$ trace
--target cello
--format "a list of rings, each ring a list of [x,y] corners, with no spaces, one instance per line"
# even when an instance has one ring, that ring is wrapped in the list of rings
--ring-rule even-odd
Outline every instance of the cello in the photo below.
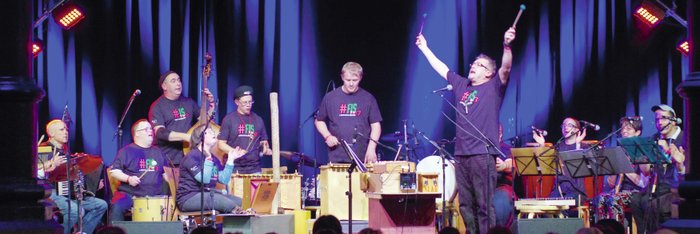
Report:
[[[187,134],[191,135],[197,127],[206,124],[209,119],[209,116],[206,108],[209,104],[206,98],[202,97],[201,101],[199,119],[187,132]],[[208,88],[208,80],[210,77],[212,56],[207,52],[205,55],[205,64],[202,73],[203,77],[202,84],[202,93],[204,88]],[[226,156],[226,152],[221,151],[215,144],[210,152],[216,156],[220,161],[224,161]],[[218,135],[220,131],[220,126],[212,119],[209,123],[209,127],[207,127],[211,129]],[[183,144],[183,151],[186,156],[191,149],[190,141],[184,141]]]

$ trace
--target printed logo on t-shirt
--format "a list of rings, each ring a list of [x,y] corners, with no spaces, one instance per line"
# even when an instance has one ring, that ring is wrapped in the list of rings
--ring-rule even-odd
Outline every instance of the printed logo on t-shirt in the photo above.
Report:
[[[190,114],[186,112],[184,107],[178,107],[177,109],[173,109],[172,112],[173,117],[175,121],[182,120],[183,120],[190,116]]]
[[[157,171],[158,166],[156,165],[158,164],[157,161],[151,158],[147,159],[139,159],[139,171]]]
[[[469,106],[475,103],[478,103],[479,99],[478,94],[477,96],[478,91],[476,90],[472,90],[474,91],[469,91],[465,92],[461,98],[459,103],[462,104],[465,108],[465,112],[468,113],[469,113]]]
[[[362,111],[358,108],[358,104],[356,103],[350,103],[346,104],[341,104],[339,108],[339,116],[346,117],[353,117],[360,116],[361,112]]]
[[[257,136],[257,132],[255,132],[255,125],[253,124],[239,124],[238,127],[238,135],[240,136],[255,137]]]

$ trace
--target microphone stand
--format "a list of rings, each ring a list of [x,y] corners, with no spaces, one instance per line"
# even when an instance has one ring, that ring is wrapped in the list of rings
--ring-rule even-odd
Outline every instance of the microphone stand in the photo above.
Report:
[[[597,182],[600,163],[595,159],[596,155],[591,156],[593,157],[586,157],[586,161],[592,166],[591,170],[593,173],[594,196],[598,196],[598,184]],[[589,148],[584,151],[584,157],[587,152],[593,151],[597,151],[598,149],[602,149],[604,142],[622,130],[621,126],[614,131],[610,133],[605,137]],[[597,212],[593,212],[593,221],[597,223]]]
[[[119,149],[122,147],[123,139],[123,134],[122,125],[127,113],[128,113],[132,104],[135,99],[136,95],[132,94],[123,112],[117,127],[117,129],[114,134],[113,141],[115,136],[116,138],[117,136],[117,149]]]
[[[437,143],[426,136],[421,131],[417,131],[417,134],[421,135],[425,139],[432,145],[440,152],[441,161],[442,179],[442,208],[441,206],[442,213],[441,224],[440,222],[441,227],[439,227],[444,229],[447,215],[446,202],[446,184],[445,169],[447,165],[445,161],[446,156],[449,156],[450,159],[454,159],[452,155],[444,149],[444,145],[442,146],[438,145]],[[451,219],[447,219],[448,224],[451,226]],[[413,137],[418,137],[417,135]]]
[[[200,208],[201,226],[209,226],[205,224],[204,213],[204,195],[205,190],[204,179],[204,167],[205,159],[206,155],[205,154],[204,143],[206,130],[210,127],[210,124],[213,119],[215,115],[214,113],[210,116],[208,116],[209,108],[209,104],[205,108],[207,115],[207,120],[201,133],[200,138],[201,141],[199,146],[202,154],[200,158],[200,165],[202,169],[200,176]],[[216,220],[216,213],[212,211],[212,220]],[[211,209],[214,210],[213,201],[213,196],[211,201],[212,205]],[[216,222],[212,222],[213,225]],[[214,194],[209,194],[212,195]]]
[[[489,138],[485,136],[482,131],[477,128],[466,116],[459,112],[457,108],[448,100],[444,96],[441,92],[440,97],[454,109],[456,113],[464,119],[479,135],[479,138],[473,134],[460,126],[456,122],[452,121],[443,111],[442,113],[461,130],[467,133],[476,139],[484,143],[487,150],[487,154],[490,152],[489,147],[493,148],[497,152],[499,157],[503,160],[507,160],[507,156],[501,151],[499,147],[494,144]]]

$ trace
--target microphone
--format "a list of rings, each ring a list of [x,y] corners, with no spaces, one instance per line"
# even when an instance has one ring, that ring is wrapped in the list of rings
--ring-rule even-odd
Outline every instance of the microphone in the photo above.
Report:
[[[450,84],[448,84],[448,85],[442,88],[435,90],[432,91],[432,93],[436,93],[444,91],[451,91],[453,88],[454,87]]]
[[[594,130],[594,131],[598,131],[600,130],[600,126],[596,124],[588,122],[583,120],[579,120],[579,122],[583,125],[585,126],[583,127],[588,127]]]
[[[140,96],[139,95],[141,94],[141,90],[139,89],[137,89],[133,92],[132,97]]]
[[[624,117],[625,120],[630,121],[641,121],[639,122],[643,121],[643,116],[631,116],[627,117]]]
[[[414,138],[414,143],[415,145],[419,145],[418,138],[417,140],[418,136],[418,132],[415,126],[415,124],[412,120],[412,126]]]
[[[531,129],[536,132],[543,136],[543,137],[548,135],[548,132],[546,130],[542,130],[535,127],[536,126],[531,126]]]

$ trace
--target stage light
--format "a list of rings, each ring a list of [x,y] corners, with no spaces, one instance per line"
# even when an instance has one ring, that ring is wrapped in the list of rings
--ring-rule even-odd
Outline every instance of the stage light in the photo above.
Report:
[[[665,16],[664,11],[658,7],[653,3],[647,1],[643,1],[641,5],[635,10],[633,15],[648,26],[653,27],[657,25]]]
[[[677,50],[680,52],[684,55],[687,56],[689,54],[690,50],[690,45],[689,41],[685,40],[686,41],[682,41],[679,45],[678,43]]]
[[[43,43],[39,40],[36,40],[32,41],[32,53],[33,57],[37,57],[39,53],[41,53],[43,50]]]
[[[56,23],[58,23],[62,27],[67,30],[73,27],[83,20],[86,17],[85,12],[81,7],[76,4],[68,3],[70,4],[65,4],[58,7],[51,12]]]

